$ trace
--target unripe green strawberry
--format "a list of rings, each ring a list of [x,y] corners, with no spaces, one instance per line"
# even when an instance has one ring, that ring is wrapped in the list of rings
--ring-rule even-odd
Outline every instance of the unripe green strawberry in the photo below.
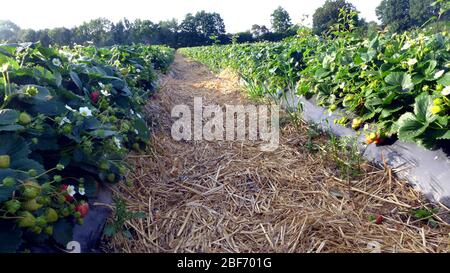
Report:
[[[422,92],[423,91],[425,92],[429,90],[429,86],[428,85],[424,85],[422,88]]]
[[[437,106],[439,106],[443,104],[444,103],[443,99],[439,98],[437,98],[433,100],[433,104]]]
[[[4,178],[2,182],[4,187],[10,188],[14,186],[16,183],[15,179],[11,177],[7,177],[5,178]]]
[[[118,167],[119,171],[121,175],[125,175],[127,170],[127,168],[126,167],[121,165],[121,166]]]
[[[345,102],[350,101],[352,101],[354,99],[354,95],[352,94],[348,94],[350,95],[347,95],[344,99]]]
[[[73,129],[72,125],[70,124],[65,124],[62,129],[62,132],[65,134],[71,134]]]
[[[42,232],[42,228],[38,226],[35,226],[31,228],[31,231],[35,233],[36,234],[41,234]]]
[[[114,173],[109,173],[107,177],[107,180],[112,183],[115,182],[116,177]]]
[[[359,128],[362,124],[363,120],[359,118],[355,118],[354,120],[353,118],[352,124],[352,128],[355,130]]]
[[[39,131],[43,131],[44,129],[44,128],[41,124],[37,124],[34,126],[34,130],[35,129]]]
[[[58,194],[58,198],[57,200],[58,204],[64,204],[66,201],[66,199],[64,195],[60,194],[59,196]]]
[[[37,197],[39,194],[39,193],[36,189],[32,188],[26,188],[28,189],[24,189],[22,194],[24,198],[30,200]]]
[[[100,164],[100,169],[105,171],[109,169],[109,165],[107,161],[102,161]]]
[[[49,205],[51,202],[51,198],[48,196],[38,196],[36,199],[38,204],[47,205]]]
[[[441,84],[437,84],[436,87],[436,91],[440,92],[441,91],[443,90],[444,86]]]
[[[32,138],[31,140],[32,144],[36,145],[37,143],[38,145],[38,141],[39,142],[37,138]]]
[[[77,218],[81,218],[81,213],[77,211],[77,212],[74,213],[74,217]]]
[[[55,175],[53,178],[54,181],[58,183],[62,181],[62,177],[59,175]]]
[[[24,125],[29,125],[27,124],[31,123],[32,119],[30,115],[25,112],[21,112],[23,113],[20,113],[19,118],[19,124]]]
[[[45,216],[40,216],[36,218],[36,225],[42,228],[44,228],[47,224],[47,222]]]
[[[65,209],[64,207],[61,211],[61,215],[65,217],[68,217],[70,214],[70,209],[66,207]]]
[[[5,203],[5,207],[8,213],[13,214],[14,214],[21,208],[21,204],[19,200],[13,199],[14,200],[10,200],[6,202]]]
[[[84,219],[82,218],[78,218],[77,221],[78,226],[79,225],[83,225],[84,223]]]
[[[23,190],[22,195],[25,199],[30,200],[36,198],[41,192],[41,186],[37,183],[33,181],[28,181],[23,184]]]
[[[53,223],[57,221],[58,221],[58,213],[52,208],[47,208],[45,212],[46,221],[49,223]]]
[[[42,184],[41,189],[43,193],[48,193],[52,191],[53,189],[53,188],[50,182],[45,182],[47,183]]]
[[[5,169],[10,167],[11,160],[9,155],[0,155],[0,169]]]
[[[132,150],[139,151],[140,151],[140,145],[137,143],[133,143],[132,148],[134,149]]]
[[[56,168],[58,171],[61,171],[66,167],[62,164],[58,164],[57,163]]]
[[[432,114],[436,114],[435,115],[441,112],[442,110],[441,106],[437,105],[433,105],[435,106],[432,106],[431,110]]]
[[[42,205],[37,203],[36,199],[32,199],[27,201],[26,201],[22,203],[22,208],[27,211],[33,212],[41,208],[42,206]]]
[[[30,228],[34,226],[35,226],[36,220],[34,216],[29,212],[23,212],[20,214],[20,218],[18,221],[18,226],[22,228]]]
[[[54,231],[53,226],[48,226],[44,228],[44,232],[45,234],[50,236],[54,234],[53,233]]]
[[[337,108],[337,106],[335,105],[331,105],[329,108],[330,111],[335,111]]]
[[[28,175],[31,177],[36,177],[38,174],[36,170],[35,169],[31,169],[28,171]]]

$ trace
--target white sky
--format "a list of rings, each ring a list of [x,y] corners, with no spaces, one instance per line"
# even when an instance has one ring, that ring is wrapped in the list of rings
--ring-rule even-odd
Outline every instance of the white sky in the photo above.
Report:
[[[220,13],[225,22],[227,32],[233,33],[250,29],[253,24],[263,24],[270,28],[270,15],[276,7],[281,6],[289,12],[294,23],[300,23],[303,14],[312,15],[316,9],[323,4],[326,0],[57,0],[17,0],[15,1],[2,1],[0,19],[13,21],[22,28],[42,29],[62,26],[67,27],[72,27],[94,18],[105,17],[115,22],[125,17],[131,20],[138,18],[143,19],[148,19],[154,22],[175,18],[181,22],[187,13],[194,13],[201,10]],[[376,20],[375,9],[382,0],[349,0],[367,21]]]

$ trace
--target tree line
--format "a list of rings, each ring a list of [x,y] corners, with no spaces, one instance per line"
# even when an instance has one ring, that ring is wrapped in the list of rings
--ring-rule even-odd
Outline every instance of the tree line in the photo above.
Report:
[[[264,40],[271,41],[277,41],[296,33],[298,26],[294,26],[288,13],[281,6],[272,13],[272,25],[271,30],[265,26],[254,25],[250,31],[233,34],[226,33],[225,24],[220,14],[200,11],[195,14],[188,13],[180,24],[176,19],[156,22],[138,19],[131,21],[126,18],[116,23],[104,18],[97,18],[72,28],[59,27],[50,29],[35,30],[31,29],[22,29],[11,21],[0,21],[0,42],[39,42],[46,46],[51,44],[58,45],[87,44],[94,44],[98,46],[108,46],[116,44],[131,44],[135,43],[154,44],[164,44],[175,48],[206,45],[217,43],[225,44],[233,42],[251,42]]]
[[[40,30],[22,29],[11,21],[0,21],[0,42],[39,42],[46,46],[52,44],[57,45],[94,44],[98,46],[108,46],[116,44],[131,44],[135,43],[152,44],[164,44],[174,48],[208,45],[215,43],[221,44],[266,41],[278,41],[296,34],[298,29],[306,26],[293,24],[289,13],[279,6],[271,15],[271,24],[270,28],[264,25],[254,24],[250,30],[234,34],[226,33],[225,23],[219,13],[200,11],[195,14],[188,13],[180,24],[176,19],[156,22],[138,19],[131,21],[124,19],[115,23],[105,18],[94,19],[72,28],[60,27]],[[383,0],[377,8],[376,13],[382,25],[375,22],[367,22],[363,19],[358,17],[358,12],[352,4],[344,0],[327,0],[324,5],[318,8],[313,15],[313,20],[312,30],[317,34],[321,35],[328,32],[332,26],[338,22],[341,9],[355,15],[355,21],[360,30],[367,31],[384,28],[394,32],[403,31],[415,27],[420,27],[431,21],[448,23],[450,15],[448,0]]]

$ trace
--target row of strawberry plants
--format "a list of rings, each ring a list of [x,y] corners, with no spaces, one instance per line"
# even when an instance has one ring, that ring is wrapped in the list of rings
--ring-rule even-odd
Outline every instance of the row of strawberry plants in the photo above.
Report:
[[[206,64],[215,69],[231,68],[238,72],[252,95],[280,97],[290,90],[315,100],[319,105],[327,107],[331,113],[340,108],[346,115],[337,123],[350,126],[355,129],[364,128],[368,143],[374,142],[378,144],[388,137],[397,138],[431,148],[448,145],[450,134],[449,116],[450,112],[450,44],[448,32],[434,33],[428,30],[417,30],[400,34],[376,33],[368,37],[352,32],[334,32],[332,37],[324,38],[312,34],[307,30],[303,30],[295,37],[279,43],[267,43],[187,48],[181,50],[183,54]]]
[[[74,225],[82,223],[89,210],[88,200],[96,196],[101,183],[115,183],[121,181],[128,168],[122,160],[130,150],[144,148],[150,137],[147,125],[141,114],[146,100],[155,90],[158,70],[166,72],[174,56],[174,50],[169,48],[139,45],[107,48],[84,47],[64,48],[48,48],[35,44],[0,45],[0,244],[0,252],[9,252],[26,249],[29,244],[43,243],[65,245],[71,238]]]

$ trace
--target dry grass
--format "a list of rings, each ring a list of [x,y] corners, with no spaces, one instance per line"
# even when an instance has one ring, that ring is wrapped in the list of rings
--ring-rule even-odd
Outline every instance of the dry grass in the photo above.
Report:
[[[147,218],[127,221],[126,225],[135,237],[131,240],[120,234],[104,240],[103,249],[113,252],[373,252],[445,252],[449,250],[449,226],[440,218],[448,216],[449,210],[442,206],[433,217],[437,224],[432,229],[425,220],[412,219],[411,212],[414,208],[434,207],[425,201],[421,195],[404,182],[395,178],[395,170],[377,168],[367,164],[363,164],[363,174],[351,180],[342,180],[335,165],[325,153],[310,153],[306,147],[308,140],[305,125],[298,128],[288,125],[282,129],[279,149],[272,153],[259,151],[259,142],[175,142],[170,135],[171,118],[170,111],[172,106],[179,103],[192,104],[194,96],[203,96],[205,103],[232,104],[249,103],[237,87],[237,80],[228,74],[214,75],[201,65],[177,56],[172,74],[163,79],[163,88],[147,107],[148,116],[156,122],[151,146],[145,155],[130,155],[129,162],[134,166],[127,178],[134,183],[134,187],[120,186],[114,189],[116,196],[126,199],[130,211],[143,211],[149,214]],[[384,221],[380,226],[368,220],[373,215],[384,215]],[[320,136],[313,140],[320,148],[327,144],[326,137]]]

